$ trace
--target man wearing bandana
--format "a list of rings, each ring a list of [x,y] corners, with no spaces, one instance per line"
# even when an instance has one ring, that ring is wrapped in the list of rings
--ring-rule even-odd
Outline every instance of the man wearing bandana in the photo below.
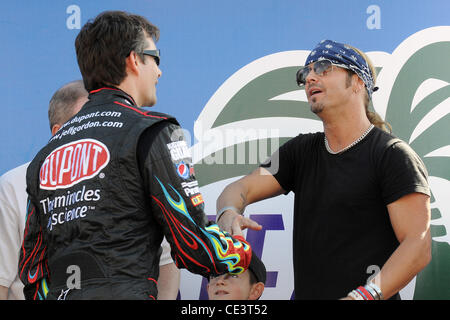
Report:
[[[223,229],[235,232],[231,226],[238,219],[242,228],[253,228],[254,221],[244,217],[243,212],[247,205],[264,199],[293,191],[295,195],[293,236],[294,288],[296,299],[340,299],[367,300],[400,299],[398,292],[431,260],[430,213],[430,194],[425,166],[419,157],[407,144],[390,133],[390,127],[375,113],[369,110],[370,97],[376,90],[374,69],[366,55],[354,47],[325,39],[312,50],[303,67],[297,73],[297,84],[304,87],[311,109],[323,122],[324,132],[301,134],[287,142],[254,172],[227,186],[217,200],[217,221]]]

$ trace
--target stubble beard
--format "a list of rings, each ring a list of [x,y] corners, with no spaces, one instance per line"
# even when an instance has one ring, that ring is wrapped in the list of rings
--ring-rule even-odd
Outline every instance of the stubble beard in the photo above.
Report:
[[[316,99],[313,98],[310,105],[311,111],[316,114],[318,114],[322,112],[324,108],[324,104],[320,102],[316,102]]]

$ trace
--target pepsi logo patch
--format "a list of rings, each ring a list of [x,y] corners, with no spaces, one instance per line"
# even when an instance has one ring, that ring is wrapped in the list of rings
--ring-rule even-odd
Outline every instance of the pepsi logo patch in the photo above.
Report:
[[[187,164],[183,161],[182,161],[176,165],[177,174],[182,178],[185,179],[189,178],[190,174],[190,168],[188,164]]]

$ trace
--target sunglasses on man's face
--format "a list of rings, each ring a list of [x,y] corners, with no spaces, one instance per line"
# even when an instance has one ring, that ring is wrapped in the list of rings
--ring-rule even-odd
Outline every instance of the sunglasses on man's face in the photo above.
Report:
[[[144,49],[143,54],[146,55],[153,57],[157,65],[159,66],[160,62],[160,50],[158,49],[156,50],[145,50]]]
[[[319,76],[323,76],[332,71],[333,64],[335,66],[337,66],[343,68],[348,69],[348,67],[344,65],[340,65],[332,63],[330,60],[327,60],[323,59],[325,60],[320,60],[314,63],[313,68],[314,73]],[[306,82],[306,79],[308,75],[311,71],[311,66],[306,66],[297,71],[296,77],[297,83],[299,87],[305,86]]]

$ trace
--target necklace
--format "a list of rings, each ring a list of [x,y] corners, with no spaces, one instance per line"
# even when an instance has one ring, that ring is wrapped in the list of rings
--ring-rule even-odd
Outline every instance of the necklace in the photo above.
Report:
[[[324,139],[326,150],[331,154],[339,154],[351,148],[357,144],[362,140],[363,140],[368,133],[374,128],[374,125],[372,123],[367,130],[357,139],[349,145],[346,147],[336,152],[333,151],[329,146],[328,141],[325,135],[324,134]]]

